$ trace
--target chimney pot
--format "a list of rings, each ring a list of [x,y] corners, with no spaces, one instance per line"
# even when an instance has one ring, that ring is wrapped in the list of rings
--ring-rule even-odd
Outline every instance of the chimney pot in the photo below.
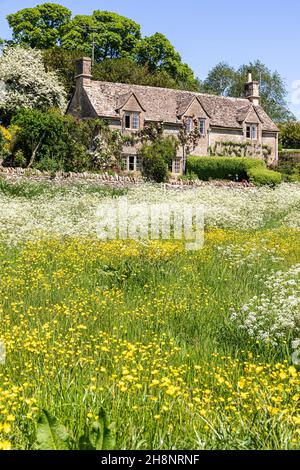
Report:
[[[87,57],[85,57],[76,60],[76,72],[75,76],[77,85],[85,87],[91,85],[92,74],[91,71],[91,62],[92,64],[91,58]]]
[[[260,104],[260,89],[259,82],[253,80],[252,71],[248,69],[248,80],[246,84],[245,85],[245,96],[249,101],[253,103],[254,106],[259,106]]]

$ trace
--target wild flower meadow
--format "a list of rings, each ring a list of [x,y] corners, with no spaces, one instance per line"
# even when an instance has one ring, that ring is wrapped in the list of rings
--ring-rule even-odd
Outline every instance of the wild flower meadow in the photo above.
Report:
[[[224,189],[209,186],[184,192],[168,191],[148,185],[125,191],[129,200],[154,202],[172,200],[184,203],[196,201],[205,206],[205,244],[202,250],[186,251],[183,241],[102,241],[96,238],[95,212],[100,202],[123,196],[125,192],[78,184],[61,188],[30,183],[20,188],[6,185],[0,193],[0,340],[5,349],[5,357],[0,362],[0,449],[35,449],[37,421],[42,409],[46,409],[68,428],[76,440],[87,425],[95,419],[100,408],[104,408],[116,429],[116,449],[300,449],[300,366],[293,360],[293,348],[300,336],[300,293],[299,289],[300,255],[300,186],[284,184],[275,189]]]

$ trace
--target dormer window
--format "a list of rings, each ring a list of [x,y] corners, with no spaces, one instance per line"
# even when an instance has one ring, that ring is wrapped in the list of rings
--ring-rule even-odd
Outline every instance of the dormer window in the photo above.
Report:
[[[139,113],[135,112],[126,112],[124,116],[124,128],[128,130],[139,130],[140,128],[140,117]]]
[[[256,124],[246,125],[246,137],[247,139],[256,140],[258,139],[258,126]]]

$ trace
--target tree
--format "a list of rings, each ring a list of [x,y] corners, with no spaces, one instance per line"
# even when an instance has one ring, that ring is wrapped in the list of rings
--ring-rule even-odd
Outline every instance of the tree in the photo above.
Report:
[[[24,49],[18,46],[5,49],[3,54],[0,58],[0,83],[2,82],[0,97],[0,111],[3,119],[7,120],[21,108],[35,108],[44,110],[53,107],[58,107],[65,110],[66,102],[66,98],[64,89],[54,72],[46,72],[44,65],[41,51],[29,49]]]
[[[183,83],[188,89],[198,90],[198,84],[195,79],[193,71],[187,65],[182,62],[180,54],[175,49],[168,39],[162,33],[156,33],[150,37],[146,37],[136,46],[136,59],[138,64],[143,65],[147,65],[151,73],[159,71],[165,71],[174,79],[179,83]]]
[[[71,20],[71,11],[65,7],[54,3],[46,3],[32,8],[23,9],[7,16],[8,22],[13,31],[13,39],[16,44],[29,46],[33,48],[45,49],[53,47],[60,44],[63,27]]]
[[[93,71],[93,77],[95,80],[116,82],[123,83],[156,86],[171,88],[175,88],[178,86],[175,80],[169,76],[166,71],[158,71],[154,73],[151,73],[147,65],[138,65],[133,58],[127,57],[126,58],[112,59],[106,59],[94,66]]]
[[[283,148],[286,149],[300,149],[300,122],[294,121],[289,121],[291,122],[284,123],[279,125],[280,130],[279,139],[280,137],[280,142]]]
[[[168,169],[172,161],[176,154],[177,144],[177,140],[173,137],[169,137],[163,138],[163,137],[148,144],[146,142],[139,151],[139,157],[141,158],[143,175],[148,178],[157,182],[162,182],[166,180],[168,173]]]
[[[44,170],[84,171],[90,169],[92,164],[89,150],[97,132],[97,127],[100,125],[98,120],[79,121],[71,116],[62,115],[59,110],[52,109],[46,112],[38,110],[23,109],[12,119],[12,125],[18,128],[17,138],[14,153],[20,150],[23,152],[27,167],[35,167]]]
[[[92,44],[94,43],[95,60],[100,61],[107,58],[117,58],[132,55],[135,48],[141,37],[140,25],[125,17],[112,12],[102,11],[96,10],[91,16],[83,15],[78,15],[64,27],[61,43],[62,47],[68,50],[81,50],[86,54],[91,55],[92,49]]]
[[[235,69],[226,63],[225,62],[221,62],[214,67],[209,73],[202,85],[202,88],[204,92],[210,93],[223,96],[229,96],[232,88],[237,78]]]
[[[194,119],[193,124],[193,129],[194,130],[190,131],[188,123],[188,118],[184,118],[183,123],[178,135],[178,139],[181,145],[183,153],[183,171],[185,174],[187,158],[191,153],[197,146],[201,137],[199,127],[199,123],[198,119]]]
[[[213,93],[220,95],[236,97],[242,97],[244,94],[244,88],[247,78],[248,69],[252,70],[253,79],[260,81],[261,104],[267,113],[275,122],[281,122],[295,118],[288,108],[286,100],[287,92],[286,86],[278,71],[272,72],[260,61],[256,61],[243,65],[236,70],[225,63],[220,63],[209,72],[208,76],[204,82],[203,87],[206,92]]]
[[[62,83],[67,94],[67,99],[70,100],[75,90],[75,80],[74,76],[75,72],[75,60],[82,56],[82,51],[67,51],[60,47],[54,47],[56,48],[47,49],[42,51],[43,55],[43,60],[46,72],[55,72],[60,82]]]

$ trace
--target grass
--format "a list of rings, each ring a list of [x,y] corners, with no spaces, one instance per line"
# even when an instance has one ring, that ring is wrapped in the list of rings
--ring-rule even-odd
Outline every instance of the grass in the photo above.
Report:
[[[84,190],[85,194],[96,194],[102,197],[118,197],[127,194],[127,189],[107,187],[91,183],[77,182],[71,184],[67,183],[64,185],[55,184],[46,181],[42,182],[37,182],[28,180],[12,181],[0,177],[0,193],[4,194],[4,195],[17,198],[34,199],[41,196],[52,197],[56,197],[59,195],[66,195],[71,192]]]
[[[292,364],[289,339],[285,340],[276,348],[254,341],[235,327],[231,320],[231,308],[238,309],[254,297],[264,293],[263,283],[274,271],[285,270],[300,261],[299,230],[278,227],[279,216],[265,221],[260,230],[206,228],[205,249],[195,252],[186,252],[181,242],[102,242],[92,237],[72,236],[61,238],[53,236],[25,242],[15,246],[0,245],[0,338],[6,346],[6,361],[0,368],[0,448],[36,449],[36,423],[42,409],[46,409],[70,430],[75,440],[83,433],[86,425],[96,419],[101,406],[116,425],[117,449],[292,449],[300,447],[299,424],[300,374]]]

